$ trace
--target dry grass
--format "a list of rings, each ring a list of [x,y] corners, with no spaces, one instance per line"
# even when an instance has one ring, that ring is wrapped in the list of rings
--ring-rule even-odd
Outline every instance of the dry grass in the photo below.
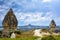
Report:
[[[22,37],[29,37],[33,36],[34,33],[33,30],[29,30],[31,31],[24,32],[21,34],[16,34],[16,36],[17,38]]]
[[[13,39],[9,38],[0,38],[0,40],[35,40],[39,37],[33,36],[34,33],[33,30],[29,30],[31,31],[24,32],[20,34],[16,34],[16,38],[11,38]]]

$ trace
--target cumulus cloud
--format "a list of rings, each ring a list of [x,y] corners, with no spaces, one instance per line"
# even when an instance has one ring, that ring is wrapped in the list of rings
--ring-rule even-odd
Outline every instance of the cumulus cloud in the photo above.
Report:
[[[12,0],[4,0],[4,2],[3,0],[4,4],[0,6],[4,7],[4,9],[7,8],[5,9],[14,8],[17,10],[19,10],[19,9],[24,12],[33,11],[45,11],[44,9],[46,8],[47,5],[48,6],[47,8],[49,9],[47,10],[46,10],[47,11],[51,10],[48,8],[49,6],[46,4],[43,4],[41,0],[17,0],[19,1],[15,0],[10,1]],[[17,6],[18,6],[18,7],[17,8]]]
[[[53,15],[51,14],[53,13],[49,12],[45,13],[45,15],[46,16],[41,16],[44,15],[44,13],[42,12],[38,12],[32,13],[28,12],[30,13],[25,13],[21,12],[19,13],[14,14],[17,16],[18,21],[22,22],[20,21],[22,21],[27,24],[32,23],[36,24],[34,23],[40,24],[40,22],[42,22],[46,21],[51,20]]]

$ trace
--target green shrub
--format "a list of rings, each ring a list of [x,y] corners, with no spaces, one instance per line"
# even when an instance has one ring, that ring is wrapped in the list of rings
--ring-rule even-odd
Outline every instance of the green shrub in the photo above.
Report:
[[[51,36],[42,37],[41,40],[55,40],[55,38],[54,37],[50,35]]]
[[[21,34],[21,32],[20,31],[16,31],[13,33]]]

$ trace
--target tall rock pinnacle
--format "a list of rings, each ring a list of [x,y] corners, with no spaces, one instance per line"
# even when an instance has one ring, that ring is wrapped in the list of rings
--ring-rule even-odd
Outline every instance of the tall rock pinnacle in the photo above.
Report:
[[[53,19],[50,24],[50,30],[53,31],[55,30],[56,26],[55,21]]]
[[[16,16],[14,14],[12,9],[10,7],[10,9],[5,16],[3,22],[2,23],[3,29],[4,27],[4,32],[9,33],[7,32],[14,31],[16,29],[17,29],[18,22]]]

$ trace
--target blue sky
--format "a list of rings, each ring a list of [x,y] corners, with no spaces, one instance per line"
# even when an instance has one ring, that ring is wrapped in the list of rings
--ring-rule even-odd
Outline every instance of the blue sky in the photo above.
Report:
[[[18,26],[31,24],[34,25],[38,25],[42,26],[40,25],[44,26],[48,26],[49,25],[51,20],[54,19],[56,23],[56,25],[60,25],[60,0],[0,0],[0,26],[2,26],[2,22],[4,18],[4,17],[10,8],[12,8],[14,12],[15,16],[16,15],[18,22]]]

